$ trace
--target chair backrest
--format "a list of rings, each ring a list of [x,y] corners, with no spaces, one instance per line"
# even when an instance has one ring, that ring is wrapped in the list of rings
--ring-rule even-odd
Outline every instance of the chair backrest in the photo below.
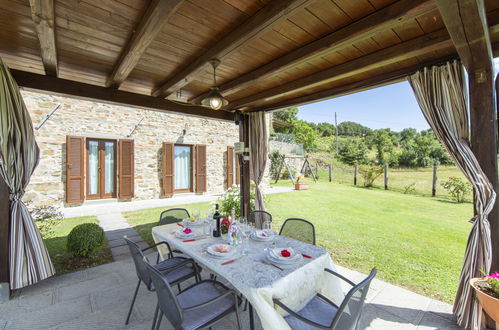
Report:
[[[186,218],[189,218],[190,216],[189,212],[186,209],[182,208],[174,208],[163,211],[161,214],[158,224],[158,225],[162,225],[180,222],[181,221]]]
[[[370,284],[376,274],[376,268],[373,268],[369,276],[368,276],[362,281],[353,287],[347,294],[342,302],[332,323],[331,329],[346,329],[344,330],[356,329],[361,315]]]
[[[316,241],[315,234],[315,229],[314,225],[310,222],[306,220],[299,218],[289,218],[285,220],[285,221],[280,230],[279,235],[285,236],[293,239],[301,241],[306,243],[315,245]]]
[[[272,215],[268,212],[261,210],[254,210],[256,211],[251,211],[250,214],[248,221],[254,223],[255,227],[261,229],[263,225],[264,222],[268,220],[271,224],[272,220]]]
[[[124,238],[130,250],[135,266],[136,271],[138,278],[144,282],[148,289],[150,289],[151,281],[150,276],[145,263],[144,262],[144,255],[138,245],[127,238],[125,236]]]
[[[183,319],[183,311],[179,304],[177,299],[170,285],[164,276],[160,272],[144,261],[151,279],[156,291],[159,307],[161,311],[165,316],[172,324],[174,329],[180,329]]]

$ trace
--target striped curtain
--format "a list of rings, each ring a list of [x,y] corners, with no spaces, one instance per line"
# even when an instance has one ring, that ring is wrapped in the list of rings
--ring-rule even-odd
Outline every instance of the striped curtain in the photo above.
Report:
[[[39,157],[39,149],[36,143],[31,120],[17,85],[6,66],[0,57],[0,174],[9,188],[11,194],[10,213],[10,247],[9,252],[10,284],[11,289],[18,289],[38,282],[53,275],[54,269],[38,229],[27,208],[21,199],[32,174],[38,163]]]
[[[267,132],[266,115],[262,110],[261,112],[254,112],[249,114],[249,122],[250,164],[252,171],[252,175],[255,185],[255,210],[265,210],[263,195],[260,188],[260,185],[264,175],[268,157],[268,136]],[[256,225],[260,229],[262,225],[262,219],[255,219]]]
[[[469,145],[469,137],[470,131],[468,118],[466,92],[464,82],[464,71],[459,60],[445,65],[426,68],[411,75],[408,79],[413,89],[419,104],[428,122],[440,141],[472,184],[476,191],[474,203],[476,212],[475,217],[471,221],[473,225],[469,235],[457,292],[453,310],[461,327],[466,328],[479,329],[482,311],[469,284],[471,278],[481,276],[480,270],[489,271],[491,264],[491,249],[490,226],[487,218],[494,205],[496,195],[490,182],[480,166]]]

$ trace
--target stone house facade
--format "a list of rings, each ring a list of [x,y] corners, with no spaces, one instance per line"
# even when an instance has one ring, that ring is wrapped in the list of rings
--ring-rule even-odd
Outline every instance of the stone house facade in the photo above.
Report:
[[[40,162],[33,175],[23,199],[35,205],[52,205],[67,206],[80,205],[91,199],[117,198],[127,200],[155,199],[183,193],[221,194],[231,183],[237,183],[238,166],[231,148],[239,139],[239,130],[235,123],[179,114],[167,113],[27,91],[21,91],[33,122],[37,142],[40,148]],[[40,128],[35,128],[54,107],[58,108]]]

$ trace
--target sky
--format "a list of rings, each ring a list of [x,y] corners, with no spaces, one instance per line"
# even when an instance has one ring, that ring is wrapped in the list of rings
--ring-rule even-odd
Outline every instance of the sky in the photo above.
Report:
[[[387,128],[397,131],[410,127],[419,130],[424,130],[429,128],[429,127],[417,103],[409,83],[405,81],[398,83],[332,99],[301,106],[299,108],[298,118],[304,120],[317,123],[324,122],[334,123],[335,111],[337,114],[338,124],[345,121],[353,121],[374,129]],[[495,58],[494,62],[496,73],[499,72],[499,58]]]

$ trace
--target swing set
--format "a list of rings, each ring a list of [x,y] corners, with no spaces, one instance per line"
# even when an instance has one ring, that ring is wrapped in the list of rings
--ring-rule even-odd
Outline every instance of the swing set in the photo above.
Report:
[[[277,183],[280,177],[283,167],[285,166],[288,172],[290,180],[291,180],[294,185],[295,183],[295,178],[286,160],[289,159],[300,159],[300,158],[304,160],[300,172],[304,174],[302,175],[306,175],[309,171],[315,183],[317,180],[316,176],[313,171],[308,160],[308,156],[290,155],[284,155],[282,158],[279,168],[279,170],[275,178],[275,183]]]

